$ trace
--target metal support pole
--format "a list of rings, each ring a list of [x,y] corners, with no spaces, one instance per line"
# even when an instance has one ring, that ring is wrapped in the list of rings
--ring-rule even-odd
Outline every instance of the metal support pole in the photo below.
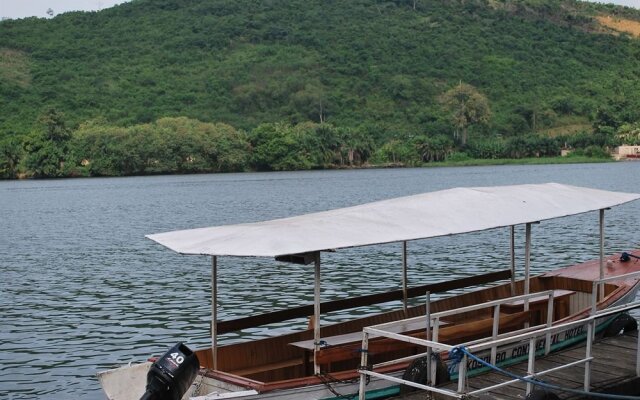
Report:
[[[429,341],[431,340],[431,321],[430,298],[430,291],[426,291],[426,340]],[[430,380],[432,367],[431,366],[431,360],[432,350],[429,345],[427,348],[427,374],[428,380]],[[431,384],[432,382],[427,381],[427,384]]]
[[[440,317],[435,317],[432,330],[431,341],[438,342],[439,335]],[[437,377],[437,370],[436,361],[432,359],[433,365],[431,368],[431,385],[434,386],[436,385]],[[429,357],[431,357],[432,350],[429,346]]]
[[[547,321],[546,325],[548,329],[552,326],[554,314],[554,295],[552,291],[548,301],[547,316]],[[545,336],[545,355],[548,355],[550,353],[551,345],[551,332],[547,332]]]
[[[525,267],[524,290],[524,294],[526,295],[530,293],[530,263],[531,241],[531,223],[526,223],[525,240]],[[524,310],[525,312],[529,310],[529,300],[528,298],[524,300]]]
[[[594,282],[593,284],[592,282],[591,302],[590,316],[592,316],[596,314],[597,310],[597,292],[598,288],[601,283],[599,282]]]
[[[511,296],[516,296],[515,285],[515,226],[511,224],[510,229],[510,258],[511,280]]]
[[[408,295],[407,288],[408,284],[407,271],[407,242],[403,241],[402,263],[403,267],[402,274],[402,281],[403,303],[403,308],[405,315],[405,319],[407,316],[407,307],[408,307],[407,303]]]
[[[637,377],[640,377],[640,335],[638,335],[637,349],[636,362],[636,373]]]
[[[537,338],[533,337],[530,339],[529,346],[528,369],[527,368],[528,375],[535,375],[535,367],[536,345],[536,339]],[[526,395],[530,394],[532,390],[532,383],[527,383],[526,391]]]
[[[212,352],[212,361],[213,369],[216,370],[217,368],[217,301],[217,256],[212,256],[212,281],[211,301],[212,315],[211,330]]]
[[[599,223],[600,245],[600,257],[599,274],[600,280],[604,278],[605,271],[604,266],[604,209],[600,209],[599,216]],[[600,300],[604,300],[604,284],[600,283],[599,286],[599,294]]]
[[[468,358],[466,354],[465,354],[459,365],[458,376],[458,393],[460,394],[464,393],[464,392],[466,385],[466,374]]]
[[[361,359],[361,364],[360,368],[366,368],[368,361],[368,339],[369,335],[366,331],[363,334],[362,346]],[[367,376],[363,373],[360,373],[359,392],[359,400],[365,400],[365,392],[366,380]]]
[[[590,316],[594,316],[596,314],[597,310],[597,304],[598,290],[601,284],[600,282],[594,282],[592,285],[591,299],[591,303]],[[591,339],[595,338],[595,330],[590,330],[591,334],[590,335]],[[591,327],[591,325],[588,326]]]
[[[492,340],[495,341],[499,333],[499,328],[500,308],[500,304],[497,304],[494,308],[493,319]],[[491,364],[495,365],[497,360],[496,361],[497,355],[497,346],[493,345],[491,349]]]
[[[586,341],[586,351],[585,358],[588,360],[585,362],[584,391],[586,392],[590,392],[591,372],[591,360],[589,360],[592,355],[592,346],[593,338],[595,323],[595,319],[594,319],[588,323],[588,329]]]
[[[314,289],[314,374],[320,374],[320,367],[317,361],[317,356],[320,349],[320,339],[321,341],[320,332],[320,282],[320,252],[315,253],[315,266]]]

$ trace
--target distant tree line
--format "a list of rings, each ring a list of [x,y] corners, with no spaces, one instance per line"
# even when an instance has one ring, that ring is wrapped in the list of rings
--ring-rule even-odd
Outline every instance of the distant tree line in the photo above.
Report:
[[[564,135],[523,134],[505,137],[471,129],[481,125],[489,115],[489,105],[482,100],[478,110],[471,111],[477,104],[461,104],[459,97],[451,106],[446,97],[442,100],[451,110],[451,123],[460,129],[457,134],[419,133],[408,137],[393,137],[380,141],[374,140],[373,127],[346,128],[319,122],[266,122],[246,132],[224,123],[205,122],[185,117],[162,118],[153,122],[122,127],[113,125],[102,119],[88,121],[73,129],[68,127],[62,113],[52,109],[40,116],[32,132],[24,137],[12,136],[0,141],[0,178],[33,177],[40,178],[86,176],[112,176],[214,172],[269,171],[359,167],[367,165],[418,166],[433,162],[504,158],[551,157],[559,156],[562,149],[571,149],[577,154],[592,157],[608,157],[612,147],[621,143],[640,144],[640,123],[618,123],[611,113],[601,112],[590,130]],[[461,118],[461,109],[477,117]],[[469,94],[469,87],[457,86]],[[468,131],[463,138],[460,133],[464,130]]]

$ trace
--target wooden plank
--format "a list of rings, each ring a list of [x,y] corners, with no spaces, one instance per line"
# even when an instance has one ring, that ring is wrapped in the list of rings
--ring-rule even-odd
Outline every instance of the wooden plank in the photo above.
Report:
[[[610,345],[624,349],[635,351],[637,347],[637,338],[632,337],[624,335],[618,336],[604,339],[608,345]]]
[[[573,388],[579,387],[580,383],[574,380],[568,382],[566,379],[558,377],[555,373],[552,375],[545,375],[540,377],[541,380],[550,384],[564,387]],[[507,368],[508,371],[515,374],[519,376],[523,376],[527,375],[527,364],[519,364]]]
[[[553,290],[554,301],[563,299],[561,298],[570,296],[576,292],[568,290],[561,289]],[[550,297],[547,295],[540,295],[542,296],[537,296],[529,299],[529,304],[540,303],[546,303]],[[509,306],[515,306],[524,304],[524,300],[520,299],[512,302],[503,304],[502,307]]]
[[[473,398],[481,398],[485,396],[494,399],[523,399],[525,396],[525,392],[526,384],[520,382],[508,386],[502,387]],[[493,372],[483,374],[473,377],[468,380],[469,386],[475,389],[479,389],[484,388],[510,380],[512,379],[505,376],[505,375]],[[445,384],[443,387],[450,390],[457,391],[457,381]]]
[[[487,393],[496,398],[512,398],[523,399],[525,396],[526,388],[526,384],[522,383],[517,383],[496,389]],[[483,388],[511,380],[509,377],[498,373],[489,373],[483,375],[471,378],[472,381],[477,381],[476,388]]]
[[[241,376],[247,376],[262,372],[278,369],[292,367],[303,366],[303,359],[296,359],[294,360],[289,360],[281,362],[266,364],[239,370],[229,371],[230,374]]]
[[[593,344],[593,354],[595,358],[591,366],[592,391],[596,392],[620,394],[632,394],[620,386],[635,376],[635,350],[637,343],[637,338],[627,334],[601,340]],[[538,377],[543,381],[562,387],[582,390],[584,381],[584,366],[575,366]],[[536,371],[558,367],[584,358],[585,353],[584,342],[581,345],[542,357],[536,359]],[[476,396],[473,398],[480,399],[490,398],[503,399],[524,398],[526,384],[522,382],[497,389],[487,393],[493,397]],[[469,387],[475,389],[491,386],[512,379],[497,372],[490,372],[469,378]],[[507,367],[508,371],[520,376],[527,376],[527,361]],[[583,397],[565,392],[555,393],[562,399],[575,399]],[[452,390],[457,390],[457,382],[451,382],[443,386]],[[629,362],[629,358],[633,358],[633,362]]]
[[[583,390],[584,380],[584,366],[577,366],[567,369],[558,371],[538,377],[541,381],[564,388],[579,390]],[[619,381],[620,377],[614,374],[596,373],[592,371],[591,380],[591,385],[592,391],[596,391],[613,383]],[[561,362],[557,363],[547,360],[536,360],[536,369],[541,370],[561,365]],[[514,373],[523,376],[527,374],[527,367],[523,363],[508,369]],[[551,390],[562,399],[582,398],[584,397],[567,392]]]
[[[599,374],[614,373],[618,376],[624,376],[630,373],[635,374],[635,353],[624,355],[604,343],[594,343],[592,350],[592,355],[594,359],[592,363],[592,371],[598,371]],[[562,357],[576,359],[574,360],[585,358],[584,347],[580,347],[564,351],[558,355],[551,355],[561,361]]]
[[[218,334],[228,333],[240,330],[298,318],[307,317],[314,314],[313,305],[306,305],[288,309],[226,321],[218,321]],[[500,271],[438,283],[424,285],[408,289],[408,297],[412,298],[424,295],[426,291],[437,293],[493,282],[511,278],[511,272],[508,268]],[[397,290],[384,293],[370,295],[321,303],[321,313],[343,310],[383,303],[403,299],[403,290]]]
[[[637,396],[640,392],[638,388],[640,388],[640,377],[635,376],[633,377],[624,379],[614,383],[606,387],[598,388],[597,391],[604,393],[618,395],[626,395]]]
[[[592,349],[592,354],[594,358],[599,356],[599,362],[613,363],[620,362],[616,357],[619,355],[615,354],[611,354],[606,351],[602,352],[602,345],[596,346],[595,343]],[[568,356],[578,359],[584,358],[585,354],[585,350],[584,347],[572,348],[563,353]]]
[[[439,342],[446,343],[458,343],[476,339],[490,334],[493,324],[493,319],[489,318],[465,323],[442,327],[439,331]],[[321,364],[326,364],[334,362],[349,360],[359,356],[361,341],[333,347],[323,348],[317,353],[317,361]],[[374,338],[369,341],[369,347],[368,351],[372,355],[416,347],[418,345],[387,338]],[[500,330],[503,331],[519,327],[530,318],[530,312],[521,312],[519,313],[506,315],[501,318],[500,325]],[[408,336],[425,339],[427,334],[424,330],[416,333],[409,333]]]
[[[593,373],[601,373],[608,374],[612,371],[611,366],[595,360],[592,364],[591,368]],[[558,354],[553,354],[553,360],[558,362],[562,364],[566,364],[577,361],[579,358],[569,357],[560,353]],[[626,366],[616,366],[619,369],[618,373],[622,373],[625,375],[635,373],[635,367],[631,367],[624,365]]]
[[[600,345],[601,346],[593,346],[592,353],[593,357],[599,360],[599,362],[605,362],[613,366],[619,365],[622,363],[627,363],[635,366],[636,358],[636,353],[615,351],[613,348]]]
[[[323,346],[335,346],[358,342],[362,342],[363,332],[351,332],[353,333],[323,337],[322,339],[326,344]],[[422,330],[426,330],[426,319],[415,321],[408,323],[404,323],[395,325],[385,330],[395,333],[414,333]],[[310,340],[306,340],[289,343],[289,345],[297,347],[306,350],[314,350],[315,346],[315,341],[311,338]],[[449,323],[445,321],[440,321],[440,329],[445,326],[449,325]]]
[[[575,366],[573,367],[557,371],[547,375],[540,376],[540,380],[563,387],[578,388],[582,389],[584,382],[584,366]],[[591,380],[592,386],[595,387],[608,383],[620,377],[614,373],[609,373],[600,371],[596,374],[592,369]],[[547,359],[536,360],[536,371],[542,371],[564,365],[562,362],[553,360],[554,356]],[[521,364],[513,369],[514,373],[523,376],[527,374],[527,367]]]
[[[488,392],[473,396],[472,399],[487,400],[521,400],[525,398],[525,384],[516,383],[516,384],[504,387]],[[479,376],[475,376],[469,379],[467,387],[468,391],[472,391],[502,383],[510,379],[501,374],[493,373],[487,373]],[[420,391],[413,394],[405,395],[400,398],[402,400],[422,400],[426,399],[425,392]],[[458,387],[457,381],[438,386],[441,388],[456,392]],[[432,397],[437,400],[450,400],[452,397],[436,394]]]
[[[432,293],[439,293],[464,288],[511,278],[511,270],[509,269],[499,271],[447,281],[410,288],[408,290],[408,297],[412,298],[425,295],[426,290]],[[399,291],[389,293],[398,293],[393,300],[402,300],[402,290],[397,290]]]
[[[507,387],[505,388],[500,388],[498,392],[488,392],[477,395],[474,398],[486,400],[513,400],[517,399],[520,400],[524,398],[525,390],[514,387]],[[474,377],[468,381],[468,385],[469,391],[481,389],[490,386],[506,381],[508,379],[500,380],[500,376],[499,374],[495,376],[495,383],[486,379],[478,379]],[[457,390],[457,381],[452,388],[452,390]],[[494,374],[486,374],[490,376]]]
[[[581,373],[577,373],[579,367],[571,367],[573,368],[556,371],[550,374],[540,376],[539,378],[543,381],[551,383],[551,380],[558,379],[565,382],[564,385],[570,387],[577,387],[584,383],[584,368],[581,368]],[[538,359],[535,363],[535,371],[543,371],[561,366],[563,364],[547,359]],[[520,364],[515,366],[511,371],[521,376],[524,376],[528,374],[526,365]]]
[[[526,391],[524,388],[519,390],[512,386],[510,387],[505,387],[497,389],[497,391],[492,391],[481,394],[474,397],[475,398],[483,398],[480,396],[487,396],[486,398],[492,399],[509,400],[516,399],[521,400],[526,397]]]

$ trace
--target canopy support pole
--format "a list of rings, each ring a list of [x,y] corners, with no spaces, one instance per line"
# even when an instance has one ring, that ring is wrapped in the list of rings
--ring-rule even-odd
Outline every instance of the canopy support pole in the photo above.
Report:
[[[531,223],[526,223],[526,227],[525,234],[526,235],[525,242],[525,267],[524,290],[524,295],[530,294],[530,264],[531,242]],[[524,310],[525,312],[529,311],[529,300],[525,298],[524,303]]]
[[[217,370],[217,305],[217,256],[212,256],[212,290],[211,294],[212,320],[211,331],[212,351],[212,355],[213,369]]]
[[[511,296],[516,296],[515,289],[515,226],[511,224],[510,229],[510,258],[511,280],[510,284],[511,288]]]
[[[599,274],[599,278],[603,279],[605,274],[604,265],[604,215],[605,209],[599,209],[599,224],[600,246]],[[603,283],[599,283],[599,296],[600,300],[604,300],[604,287]]]
[[[426,295],[426,302],[425,306],[426,320],[426,340],[429,341],[431,340],[431,292],[427,290]],[[433,384],[431,377],[432,377],[431,368],[432,370],[432,351],[431,347],[427,347],[427,361],[428,359],[427,366],[427,384]]]
[[[403,269],[402,270],[402,281],[403,303],[403,308],[406,319],[407,313],[408,307],[407,303],[408,293],[407,288],[408,284],[407,273],[407,242],[403,241],[402,264]]]
[[[317,361],[317,356],[320,349],[320,342],[321,338],[320,333],[320,267],[320,252],[315,253],[315,262],[314,295],[314,374],[320,374],[320,367]]]

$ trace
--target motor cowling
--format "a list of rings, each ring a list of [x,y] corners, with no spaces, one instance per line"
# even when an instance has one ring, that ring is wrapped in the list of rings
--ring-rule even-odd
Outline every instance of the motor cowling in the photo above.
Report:
[[[182,343],[178,343],[172,347],[161,357],[153,363],[147,375],[147,380],[146,391],[140,400],[180,400],[184,394],[189,388],[196,377],[199,367],[199,363],[196,355],[187,346]]]
[[[620,261],[625,262],[631,261],[629,260],[632,258],[634,258],[640,260],[640,257],[637,256],[626,252],[622,252],[620,257]]]

